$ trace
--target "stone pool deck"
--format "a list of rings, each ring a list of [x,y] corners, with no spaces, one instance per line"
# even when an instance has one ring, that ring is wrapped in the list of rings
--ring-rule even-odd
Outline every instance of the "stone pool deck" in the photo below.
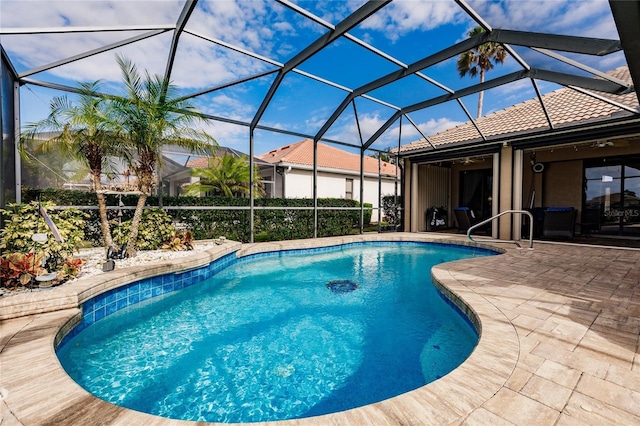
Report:
[[[499,256],[471,259],[440,265],[433,269],[432,275],[453,298],[476,317],[482,328],[479,344],[472,354],[460,367],[441,379],[409,393],[365,407],[319,417],[275,423],[285,425],[439,425],[443,424],[500,425],[640,425],[640,250],[564,244],[535,243],[533,250],[515,248],[513,244],[491,244],[506,252]],[[0,425],[194,425],[198,423],[165,419],[118,407],[93,397],[72,381],[61,368],[54,353],[54,343],[59,329],[80,314],[74,302],[127,281],[124,269],[69,286],[32,294],[27,306],[17,307],[6,295],[0,300],[0,357]],[[303,248],[365,240],[467,241],[461,236],[405,233],[371,235],[248,245],[242,245],[241,254],[277,249]],[[167,272],[178,266],[171,263],[132,268],[130,272],[137,277]],[[221,255],[215,250],[229,250],[231,245],[197,255],[194,261],[180,260],[180,264],[194,265]],[[36,313],[8,319],[7,312],[34,309],[41,303],[52,312]],[[58,302],[42,302],[45,296]]]

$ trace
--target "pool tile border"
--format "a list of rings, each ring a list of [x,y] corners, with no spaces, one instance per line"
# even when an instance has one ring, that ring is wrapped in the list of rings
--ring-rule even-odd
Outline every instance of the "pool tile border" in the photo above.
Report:
[[[401,241],[360,241],[321,247],[283,250],[249,254],[238,258],[235,252],[225,254],[205,265],[187,270],[152,276],[120,286],[99,294],[83,302],[80,307],[82,311],[82,319],[76,326],[70,329],[66,328],[57,338],[58,346],[65,344],[67,340],[75,336],[94,323],[133,305],[197,284],[213,276],[222,270],[237,263],[253,259],[280,257],[287,256],[292,254],[302,256],[313,254],[333,252],[353,248],[363,244],[392,245],[399,243],[421,245],[449,245],[435,242]],[[474,312],[470,311],[467,306],[445,287],[436,285],[443,300],[458,312],[476,331],[480,335],[480,323]],[[471,250],[485,250],[496,254],[496,251],[476,247],[462,246]]]
[[[209,278],[237,261],[234,251],[214,260],[207,265],[181,272],[174,272],[145,278],[107,291],[87,300],[81,304],[82,312],[82,321],[63,338],[61,344],[96,322],[132,305],[182,289],[189,287]]]

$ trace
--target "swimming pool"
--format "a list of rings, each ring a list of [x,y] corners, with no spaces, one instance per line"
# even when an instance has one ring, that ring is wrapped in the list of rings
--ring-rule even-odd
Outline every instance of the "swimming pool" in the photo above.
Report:
[[[450,306],[431,285],[429,272],[432,265],[455,259],[492,254],[485,250],[434,244],[412,243],[366,243],[305,251],[279,252],[240,259],[203,282],[121,310],[91,325],[61,345],[58,355],[67,372],[86,389],[105,400],[133,409],[167,417],[194,420],[237,422],[260,421],[311,416],[361,406],[415,389],[449,372],[467,358],[477,341],[477,335],[466,319]],[[357,288],[347,293],[332,292],[326,285],[335,280],[347,280],[357,284]]]

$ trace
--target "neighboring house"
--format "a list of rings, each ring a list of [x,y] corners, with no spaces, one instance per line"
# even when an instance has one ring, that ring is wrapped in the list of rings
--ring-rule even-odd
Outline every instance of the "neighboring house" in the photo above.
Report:
[[[192,158],[190,157],[185,160],[185,165],[179,168],[175,168],[169,173],[163,173],[163,180],[165,188],[165,194],[174,196],[182,194],[186,186],[192,183],[199,181],[199,177],[190,176],[193,168],[205,168],[209,167],[209,158],[196,156]],[[268,198],[274,198],[274,186],[272,181],[267,177],[274,174],[273,169],[273,165],[258,158],[254,157],[254,164],[259,170],[260,175],[263,177],[263,183],[265,187],[265,196]],[[248,158],[248,155],[234,149],[226,147],[220,147],[215,151],[215,156],[220,157],[225,155],[229,155]]]
[[[454,224],[453,209],[458,206],[471,208],[479,218],[488,218],[506,210],[527,208],[541,213],[546,207],[571,207],[577,212],[575,232],[582,232],[582,223],[590,223],[590,229],[603,234],[635,236],[640,238],[640,208],[637,203],[640,192],[640,111],[637,94],[633,91],[620,95],[592,92],[592,96],[570,88],[563,88],[542,96],[542,103],[536,98],[466,123],[401,147],[400,156],[404,162],[405,230],[414,232],[427,230],[425,211],[433,206],[445,206],[449,213],[449,223]],[[492,235],[503,239],[520,239],[522,230],[521,219],[517,216],[504,216],[493,225]],[[607,73],[614,78],[632,85],[628,68],[622,67]]]
[[[275,196],[285,198],[313,198],[313,140],[307,139],[296,143],[284,146],[258,156],[261,159],[275,166],[274,173],[264,178],[274,181],[275,189]],[[346,198],[360,201],[360,155],[351,153],[319,142],[317,148],[317,198]],[[392,195],[396,193],[396,166],[385,161],[380,161],[380,173],[378,160],[368,156],[364,156],[364,173],[363,202],[372,204],[374,211],[372,218],[373,222],[379,221],[380,217],[377,213],[379,195]]]

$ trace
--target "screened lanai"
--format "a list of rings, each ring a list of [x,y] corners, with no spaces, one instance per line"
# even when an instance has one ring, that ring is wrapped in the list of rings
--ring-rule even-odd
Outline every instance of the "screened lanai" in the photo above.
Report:
[[[15,148],[21,126],[46,116],[51,97],[77,93],[78,82],[102,80],[104,95],[118,95],[123,90],[115,55],[127,56],[141,69],[167,78],[179,88],[180,96],[191,100],[209,119],[205,129],[222,145],[247,153],[249,160],[276,147],[307,138],[365,155],[397,148],[470,121],[478,135],[471,150],[493,141],[476,124],[476,106],[482,96],[485,112],[497,111],[528,99],[537,99],[547,117],[549,137],[562,132],[541,96],[564,87],[611,105],[610,96],[635,92],[640,78],[640,30],[637,24],[640,13],[638,2],[616,1],[341,1],[337,2],[247,1],[26,1],[0,0],[0,32],[2,48],[2,124],[3,132],[1,205],[20,200],[21,164]],[[461,54],[490,42],[501,44],[508,58],[488,71],[484,81],[461,75],[456,63]],[[614,78],[606,71],[626,65],[634,84]],[[317,230],[317,161],[314,161],[314,226]],[[475,36],[467,35],[476,26],[485,31]],[[253,219],[253,191],[249,208]],[[438,146],[430,145],[427,149],[438,152]]]

